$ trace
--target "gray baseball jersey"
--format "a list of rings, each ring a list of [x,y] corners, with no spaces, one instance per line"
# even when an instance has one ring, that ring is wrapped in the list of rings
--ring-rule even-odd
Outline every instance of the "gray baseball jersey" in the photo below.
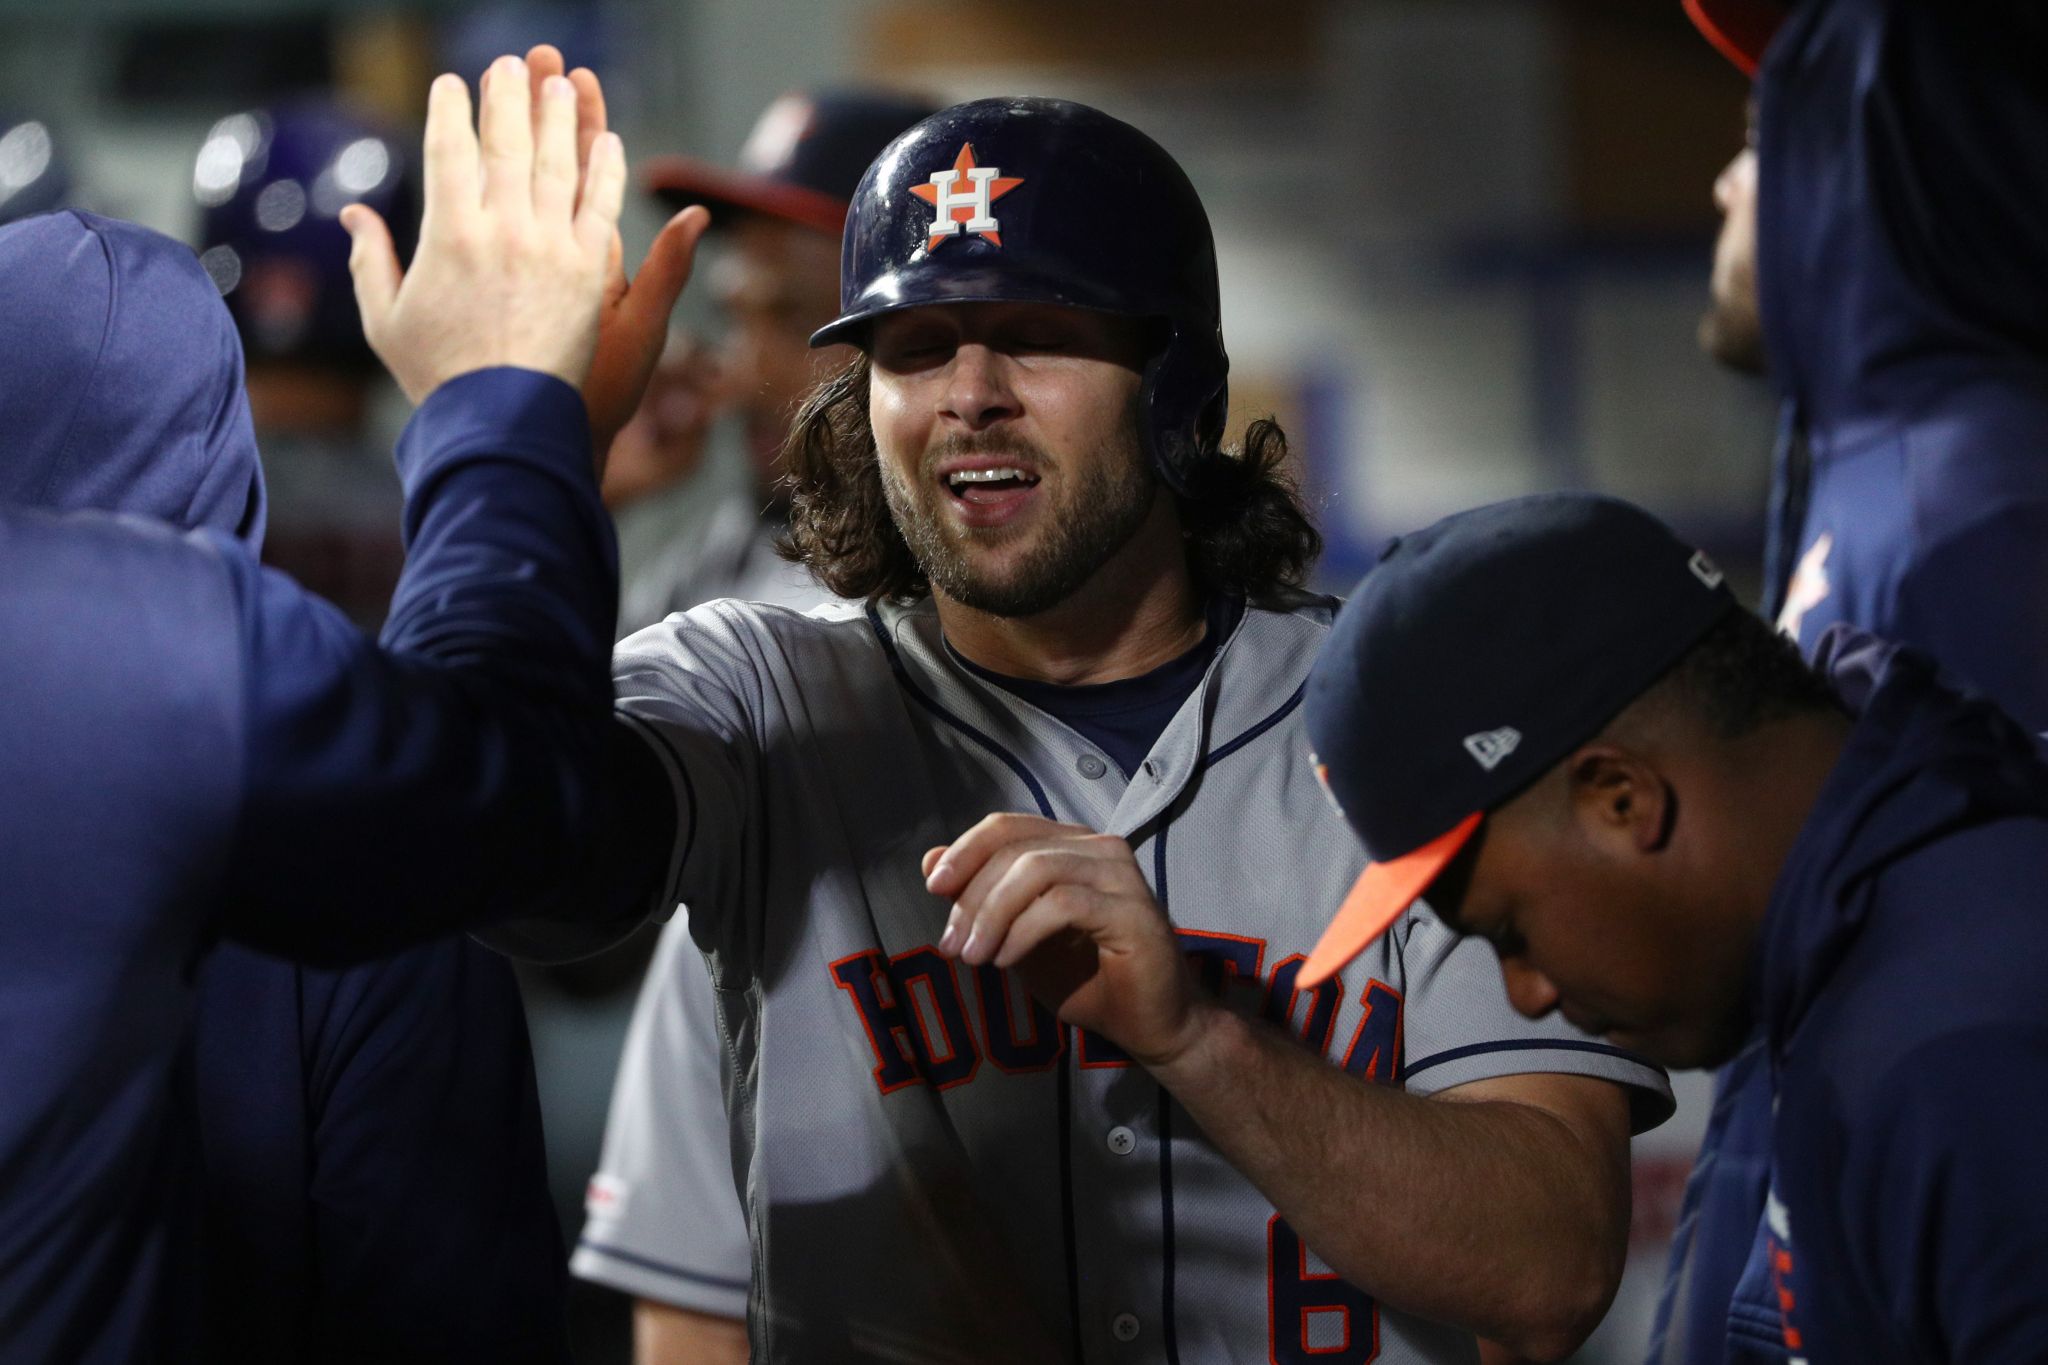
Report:
[[[1668,1112],[1670,1092],[1657,1069],[1557,1022],[1527,1023],[1509,1008],[1490,948],[1456,939],[1419,908],[1332,984],[1296,991],[1299,966],[1364,860],[1307,764],[1298,701],[1335,604],[1309,599],[1248,610],[1131,781],[1080,735],[951,658],[930,605],[826,608],[812,615],[719,601],[634,635],[616,655],[618,703],[670,769],[680,816],[669,884],[711,966],[726,1056],[735,1182],[747,1205],[753,1256],[751,1318],[757,1358],[772,1361],[1440,1361],[1472,1358],[1469,1337],[1386,1310],[1330,1273],[1145,1073],[1103,1039],[1062,1027],[1004,972],[954,965],[934,950],[948,908],[924,891],[918,857],[992,810],[1025,810],[1126,836],[1210,989],[1286,1027],[1357,1079],[1425,1094],[1504,1073],[1566,1072],[1604,1076],[1636,1090],[1641,1110]]]
[[[665,928],[649,966],[625,1041],[612,1094],[599,1169],[588,1183],[585,1224],[570,1264],[573,1274],[628,1294],[710,1314],[739,1319],[747,1314],[751,1261],[744,1213],[736,1191],[721,1076],[721,1042],[716,1003],[705,960],[689,936],[687,915],[679,913]]]
[[[586,1190],[586,1222],[570,1264],[573,1274],[632,1295],[724,1317],[745,1317],[751,1267],[744,1213],[734,1187],[713,991],[704,959],[690,939],[684,914],[665,928],[640,993],[618,1066],[599,1165]],[[803,567],[784,560],[774,550],[781,524],[759,515],[759,495],[750,491],[726,497],[700,534],[671,539],[622,589],[622,621],[637,614],[641,625],[701,602],[729,598],[803,610],[838,600]],[[621,526],[622,563],[629,546]]]

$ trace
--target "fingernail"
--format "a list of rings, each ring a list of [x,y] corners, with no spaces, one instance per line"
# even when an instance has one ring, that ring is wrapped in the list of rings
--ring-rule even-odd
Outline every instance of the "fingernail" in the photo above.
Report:
[[[943,855],[940,860],[936,862],[927,878],[927,884],[928,890],[950,874],[951,866]]]
[[[970,932],[960,950],[959,954],[962,959],[972,962],[976,960],[975,955],[977,947],[981,940],[981,931],[978,923]]]
[[[950,955],[959,934],[959,925],[962,918],[962,914],[957,904],[952,909],[941,937],[938,942],[937,947],[942,954]]]
[[[544,83],[544,93],[551,98],[560,98],[573,95],[573,89],[568,80],[560,76],[549,76]]]

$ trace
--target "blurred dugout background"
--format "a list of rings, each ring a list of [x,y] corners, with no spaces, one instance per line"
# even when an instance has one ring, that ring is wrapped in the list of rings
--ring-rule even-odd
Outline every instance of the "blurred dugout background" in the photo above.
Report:
[[[871,81],[949,100],[1020,91],[1080,98],[1146,128],[1183,162],[1209,205],[1219,243],[1235,420],[1274,411],[1296,441],[1330,540],[1324,584],[1339,591],[1363,570],[1384,537],[1470,503],[1543,488],[1592,487],[1631,497],[1664,514],[1754,583],[1772,417],[1762,384],[1718,370],[1694,345],[1717,218],[1709,188],[1743,138],[1745,82],[1693,33],[1674,0],[978,0],[623,0],[589,4],[319,3],[314,0],[0,0],[0,110],[29,121],[0,143],[0,205],[63,172],[70,203],[195,237],[194,159],[221,117],[316,90],[412,133],[432,73],[451,68],[474,78],[493,55],[549,40],[602,73],[633,159],[679,150],[729,163],[763,105],[784,90]],[[627,966],[528,978],[529,1000],[564,1232],[574,1238],[633,986]],[[1582,1361],[1638,1360],[1685,1172],[1704,1121],[1705,1078],[1682,1076],[1679,1117],[1638,1143],[1634,1250],[1622,1297]],[[624,1304],[586,1286],[579,1301],[587,1360],[626,1359]],[[394,435],[404,407],[388,390],[375,397],[371,428]],[[707,485],[735,486],[734,451],[714,445]],[[630,255],[660,219],[645,201],[629,226]],[[709,311],[686,299],[686,322]]]

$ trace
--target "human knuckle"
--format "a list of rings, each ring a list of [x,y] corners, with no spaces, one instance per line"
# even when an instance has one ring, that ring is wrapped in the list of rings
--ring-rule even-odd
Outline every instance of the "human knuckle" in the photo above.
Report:
[[[1069,916],[1084,912],[1092,902],[1092,891],[1088,888],[1072,883],[1059,883],[1049,889],[1044,898],[1051,907]]]

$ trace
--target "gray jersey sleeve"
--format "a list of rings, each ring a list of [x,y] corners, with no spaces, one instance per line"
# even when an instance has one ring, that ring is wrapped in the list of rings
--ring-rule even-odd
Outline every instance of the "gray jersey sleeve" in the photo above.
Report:
[[[1410,1093],[1429,1095],[1475,1081],[1507,1075],[1546,1072],[1598,1076],[1628,1087],[1635,1131],[1653,1127],[1669,1116],[1674,1105],[1668,1079],[1658,1067],[1576,1029],[1555,1014],[1534,1022],[1521,1016],[1508,1000],[1498,958],[1483,938],[1455,936],[1421,903],[1397,924],[1407,992],[1404,1015],[1403,1080]]]
[[[746,640],[732,622],[739,605],[721,601],[637,631],[613,651],[614,708],[622,726],[655,756],[672,791],[676,816],[659,888],[644,917],[665,919],[684,898],[681,875],[687,865],[697,892],[689,898],[703,906],[730,907],[744,903],[737,893],[749,884],[743,873],[762,836],[744,817],[761,768],[758,717],[765,689],[757,663],[758,643]],[[482,927],[472,935],[493,949],[515,958],[565,962],[608,948],[638,927],[640,917],[588,920],[552,916],[544,919],[510,920]],[[722,913],[699,917],[699,944],[716,955],[730,953],[743,939],[705,937],[708,933],[745,934],[748,928]]]
[[[632,1295],[730,1318],[745,1318],[750,1277],[749,1240],[734,1179],[722,1090],[719,1031],[710,976],[680,914],[663,933],[638,1000],[614,1087],[599,1170],[590,1183],[585,1226],[571,1263],[574,1274]]]
[[[675,797],[677,824],[661,903],[669,907],[685,901],[698,908],[693,933],[698,945],[711,955],[714,980],[732,961],[758,961],[758,927],[744,911],[758,902],[765,830],[762,821],[750,818],[762,788],[763,742],[758,718],[769,712],[767,673],[758,657],[763,635],[740,628],[742,607],[723,601],[704,605],[637,633],[619,646],[614,657],[615,703],[619,713],[645,738],[667,770]]]

